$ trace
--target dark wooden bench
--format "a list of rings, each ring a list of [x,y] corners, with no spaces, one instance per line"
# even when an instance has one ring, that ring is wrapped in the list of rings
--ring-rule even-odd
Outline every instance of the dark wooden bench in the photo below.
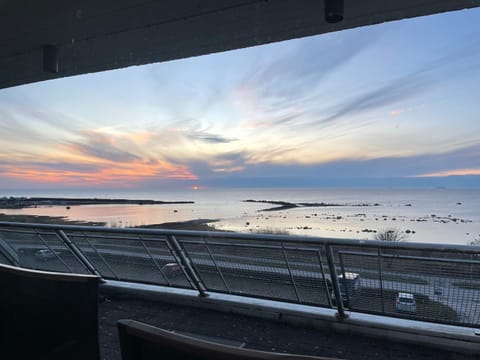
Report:
[[[319,357],[276,353],[253,350],[230,346],[223,344],[203,340],[175,333],[139,322],[132,320],[119,320],[118,326],[122,355],[122,360],[172,360],[176,359],[189,360],[251,360],[255,359],[276,360],[289,360],[328,359]]]
[[[77,275],[31,270],[4,265],[0,265],[0,360],[31,360],[35,359],[56,360],[91,360],[100,359],[98,333],[98,292],[99,278],[91,275]]]

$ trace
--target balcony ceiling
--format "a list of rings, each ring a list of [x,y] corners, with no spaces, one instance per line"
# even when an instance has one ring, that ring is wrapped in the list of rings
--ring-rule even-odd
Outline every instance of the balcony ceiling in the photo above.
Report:
[[[62,0],[0,0],[0,88],[8,87],[55,78],[101,71],[201,55],[373,24],[394,20],[480,6],[480,0],[345,0],[344,21],[332,25],[324,21],[324,0],[78,0],[74,1]],[[43,72],[43,47],[47,43],[59,48],[59,72],[55,74]]]

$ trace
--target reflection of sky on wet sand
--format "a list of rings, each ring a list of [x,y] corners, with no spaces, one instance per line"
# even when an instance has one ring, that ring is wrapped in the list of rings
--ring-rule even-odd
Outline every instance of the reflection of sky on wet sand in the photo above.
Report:
[[[169,222],[177,222],[198,219],[215,219],[222,218],[227,219],[240,217],[245,211],[254,212],[264,206],[257,204],[242,203],[242,206],[235,207],[227,206],[222,208],[220,213],[219,207],[205,206],[194,204],[143,205],[93,205],[71,206],[69,210],[64,206],[55,206],[31,208],[19,209],[1,209],[0,212],[7,214],[33,215],[54,216],[64,216],[71,220],[89,221],[96,222],[105,222],[107,226],[117,227],[136,226]]]
[[[213,224],[217,229],[250,232],[269,230],[285,230],[292,235],[332,237],[339,238],[373,239],[374,233],[361,232],[365,229],[378,230],[394,227],[402,231],[411,230],[408,241],[417,242],[431,242],[465,244],[480,237],[480,214],[477,207],[480,202],[480,190],[426,189],[422,190],[400,189],[223,189],[186,192],[166,192],[90,193],[90,197],[106,198],[153,199],[167,201],[195,201],[193,204],[136,205],[95,205],[73,206],[68,210],[63,206],[58,206],[18,209],[0,209],[0,213],[55,216],[65,216],[72,220],[97,221],[105,222],[107,226],[122,227],[202,219],[221,219]],[[283,201],[301,203],[323,202],[333,204],[342,204],[347,206],[297,208],[280,211],[259,211],[276,205],[261,203],[242,202],[247,199]],[[86,197],[83,193],[63,193],[62,197]],[[52,194],[34,193],[25,196],[52,196]],[[369,206],[352,206],[360,204],[369,204]],[[377,202],[380,206],[371,206]]]
[[[163,205],[97,205],[73,206],[68,210],[63,206],[43,207],[0,211],[9,214],[41,215],[52,216],[64,216],[72,220],[101,221],[112,227],[123,227],[184,221],[198,219],[222,219],[214,224],[216,229],[250,233],[268,230],[286,231],[291,235],[314,236],[340,238],[373,239],[375,233],[361,230],[379,230],[389,228],[396,228],[402,231],[416,231],[408,235],[408,241],[415,242],[446,243],[467,244],[480,234],[480,222],[464,218],[465,222],[444,221],[429,214],[418,215],[398,207],[344,207],[322,208],[299,208],[282,211],[260,212],[258,210],[265,208],[265,204],[240,203],[236,208],[232,206],[216,207],[191,204]]]

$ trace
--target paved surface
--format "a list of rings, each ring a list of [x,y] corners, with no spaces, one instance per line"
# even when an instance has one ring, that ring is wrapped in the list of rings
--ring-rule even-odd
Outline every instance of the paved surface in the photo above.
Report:
[[[116,324],[119,319],[133,319],[166,329],[191,334],[195,333],[205,338],[222,338],[234,344],[238,343],[247,348],[269,351],[294,353],[298,354],[322,356],[344,359],[360,360],[375,359],[390,359],[394,360],[407,359],[464,360],[473,358],[440,350],[407,344],[389,342],[366,337],[338,334],[328,331],[295,327],[268,320],[207,310],[143,300],[126,297],[119,298],[108,298],[99,305],[100,338],[102,359],[107,360],[121,360]]]

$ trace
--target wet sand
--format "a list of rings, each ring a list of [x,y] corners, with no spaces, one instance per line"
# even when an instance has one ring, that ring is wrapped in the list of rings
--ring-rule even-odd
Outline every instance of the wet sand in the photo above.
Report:
[[[0,212],[0,222],[10,222],[31,223],[50,224],[71,225],[94,226],[106,226],[106,223],[102,222],[98,222],[80,221],[70,220],[65,217],[57,216],[59,217],[48,216],[26,215],[7,215]],[[184,230],[207,231],[222,231],[220,230],[216,230],[214,226],[209,225],[219,220],[213,219],[199,219],[195,220],[192,220],[180,222],[170,222],[157,224],[153,224],[137,227],[146,228],[169,229]]]

